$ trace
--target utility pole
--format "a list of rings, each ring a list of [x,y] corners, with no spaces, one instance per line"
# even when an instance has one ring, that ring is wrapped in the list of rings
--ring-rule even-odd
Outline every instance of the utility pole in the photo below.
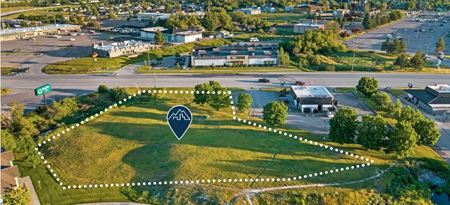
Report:
[[[153,74],[154,80],[154,88],[156,88],[156,74],[154,70]]]
[[[148,66],[150,70],[151,68],[151,64],[149,52],[147,52],[147,56]]]
[[[355,54],[353,51],[352,63],[351,68],[351,72],[355,71],[354,70],[354,62]]]

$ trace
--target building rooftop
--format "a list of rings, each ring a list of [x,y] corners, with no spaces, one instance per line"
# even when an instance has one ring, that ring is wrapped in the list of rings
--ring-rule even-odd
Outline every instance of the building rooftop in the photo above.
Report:
[[[421,101],[427,104],[431,105],[436,104],[434,105],[450,104],[450,86],[446,84],[439,84],[432,86],[428,86],[424,89],[413,89],[405,90],[407,93],[415,97]]]
[[[151,27],[143,28],[140,30],[144,31],[149,32],[153,32],[162,31],[160,32],[167,30],[167,28],[159,26],[157,27]]]
[[[4,151],[6,152],[2,152],[0,153],[1,161],[1,169],[8,167],[12,166],[11,165],[11,161],[15,160],[14,159],[14,156],[12,151]]]
[[[15,167],[9,167],[1,170],[1,192],[3,193],[5,190],[6,189],[10,187],[15,187],[16,185],[16,178],[20,177],[20,173],[19,170],[17,166],[13,166]]]
[[[446,84],[436,84],[438,85],[430,86],[426,86],[429,88],[439,93],[450,93],[450,85]]]
[[[294,25],[296,26],[300,26],[315,27],[321,27],[325,26],[325,24],[313,23],[298,23]]]
[[[162,33],[171,34],[182,35],[186,36],[200,34],[203,32],[199,30],[189,30],[173,29],[169,29],[164,27],[160,27],[160,26],[158,27],[150,27],[141,29],[142,31],[156,33],[154,32],[161,31]]]
[[[197,58],[222,58],[231,55],[247,55],[254,58],[263,57],[278,57],[278,45],[275,43],[246,42],[241,42],[239,43],[232,43],[234,44],[218,47],[198,47],[193,50],[192,55]]]
[[[94,44],[93,48],[96,49],[103,50],[107,51],[115,49],[122,49],[130,47],[145,45],[150,45],[150,43],[142,42],[141,41],[129,40],[130,41],[116,42],[105,45],[103,43],[101,44]]]
[[[70,28],[79,29],[80,27],[79,25],[63,24],[52,24],[50,25],[35,27],[18,28],[8,29],[3,29],[0,31],[0,35],[9,35],[23,33],[33,32],[58,29],[63,29]]]
[[[326,87],[322,86],[291,86],[292,91],[294,92],[297,98],[308,97],[333,97],[333,96]]]

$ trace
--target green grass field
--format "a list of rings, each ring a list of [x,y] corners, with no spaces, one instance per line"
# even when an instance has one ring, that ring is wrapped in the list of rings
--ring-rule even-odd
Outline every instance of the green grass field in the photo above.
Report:
[[[294,140],[231,120],[231,108],[215,111],[206,106],[201,106],[191,103],[191,99],[176,96],[170,98],[166,97],[153,101],[136,104],[114,110],[56,140],[45,151],[48,160],[65,184],[121,183],[147,181],[244,178],[265,178],[292,177],[361,163],[353,159],[316,146],[300,143]],[[367,177],[388,166],[389,160],[378,158],[373,167],[294,182],[256,183],[233,183],[217,184],[217,186],[230,189],[326,182],[340,182]],[[194,121],[188,132],[180,142],[173,136],[165,121],[165,113],[174,104],[185,104],[193,111]],[[83,201],[102,201],[125,200],[126,198],[119,190],[107,189],[109,194],[101,193],[95,190],[90,193],[91,197],[81,199],[80,195],[84,190],[57,190],[68,203]],[[282,127],[291,133],[322,142],[323,138],[298,130],[293,130]],[[356,146],[351,146],[346,148],[358,154],[367,154],[377,157],[375,153],[367,153]],[[55,200],[54,196],[40,192],[42,200],[49,203]],[[223,192],[219,199],[225,201],[229,200],[232,195]],[[53,184],[47,186],[59,189],[50,177],[46,183]],[[210,115],[209,120],[203,120],[197,116]],[[339,148],[340,144],[328,143]],[[39,176],[46,173],[31,173]],[[95,200],[97,193],[99,198]]]
[[[148,66],[142,66],[135,70],[139,73],[188,73],[217,74],[237,74],[245,72],[256,72],[260,73],[273,72],[289,72],[302,71],[300,70],[295,68],[289,67],[288,68],[284,67],[279,67],[275,66],[269,67],[224,67],[206,68],[202,68],[180,69],[149,69]]]

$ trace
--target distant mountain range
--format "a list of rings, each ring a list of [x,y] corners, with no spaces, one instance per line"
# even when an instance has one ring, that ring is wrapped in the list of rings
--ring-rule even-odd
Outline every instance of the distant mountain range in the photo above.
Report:
[[[178,121],[182,120],[189,121],[191,120],[188,114],[183,110],[179,109],[176,113],[172,113],[169,118],[169,120],[176,120]]]

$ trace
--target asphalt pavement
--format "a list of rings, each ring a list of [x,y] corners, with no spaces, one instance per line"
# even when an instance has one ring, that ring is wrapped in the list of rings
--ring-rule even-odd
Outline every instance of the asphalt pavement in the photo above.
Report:
[[[253,88],[257,89],[267,87],[279,87],[281,82],[288,77],[292,79],[300,80],[305,82],[309,85],[323,85],[329,87],[354,87],[362,76],[368,76],[375,77],[379,82],[379,87],[407,87],[408,83],[413,83],[415,87],[422,88],[428,85],[450,83],[450,74],[396,73],[347,73],[325,72],[288,72],[284,73],[253,73],[229,75],[225,74],[216,74],[212,75],[198,74],[169,74],[143,75],[44,75],[1,76],[1,88],[9,88],[13,90],[13,94],[2,96],[2,105],[6,105],[15,100],[24,104],[29,109],[34,108],[42,102],[41,97],[34,96],[34,88],[47,83],[51,83],[54,91],[48,95],[49,99],[55,99],[65,96],[70,96],[93,92],[102,84],[113,87],[192,87],[200,83],[212,80],[216,81],[227,87],[237,87],[247,89]],[[266,78],[270,80],[270,83],[258,83],[258,78]]]

